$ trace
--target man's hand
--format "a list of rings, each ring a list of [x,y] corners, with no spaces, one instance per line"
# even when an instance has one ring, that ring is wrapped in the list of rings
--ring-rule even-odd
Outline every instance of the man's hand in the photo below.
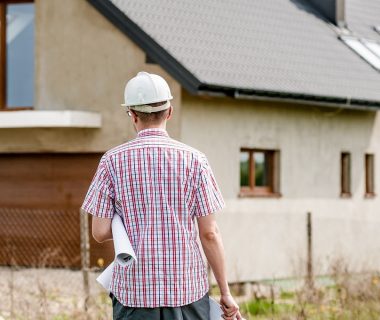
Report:
[[[212,214],[197,218],[200,238],[204,252],[213,272],[221,293],[221,297],[220,301],[223,312],[224,313],[222,317],[227,320],[243,320],[239,311],[239,308],[230,293],[227,280],[225,266],[224,250],[221,237],[219,231],[214,215]]]
[[[239,310],[239,307],[230,294],[225,294],[221,296],[220,301],[223,313],[222,318],[228,320],[243,320]]]

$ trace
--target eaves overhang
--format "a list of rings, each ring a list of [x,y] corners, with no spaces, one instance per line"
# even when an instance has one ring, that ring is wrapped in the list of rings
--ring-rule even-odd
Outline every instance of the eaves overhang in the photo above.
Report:
[[[283,102],[310,105],[314,105],[330,107],[337,107],[351,109],[376,111],[380,109],[380,101],[360,99],[349,97],[344,97],[324,96],[300,93],[254,89],[226,87],[202,84],[199,88],[198,93],[199,95],[225,97],[229,97],[237,99],[263,101]]]
[[[370,110],[378,110],[380,107],[380,101],[376,101],[363,99],[358,99],[351,97],[341,97],[325,96],[293,92],[272,91],[252,88],[236,88],[219,86],[216,84],[207,84],[198,79],[192,72],[187,69],[174,57],[133,21],[127,16],[109,0],[86,0],[122,32],[141,48],[146,54],[172,76],[176,80],[180,83],[182,87],[190,93],[194,95],[225,96],[238,99],[259,100],[265,100],[297,103],[304,104],[339,107],[344,108]]]

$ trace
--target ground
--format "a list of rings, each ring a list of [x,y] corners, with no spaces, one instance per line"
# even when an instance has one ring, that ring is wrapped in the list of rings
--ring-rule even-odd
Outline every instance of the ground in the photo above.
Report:
[[[340,269],[328,277],[317,277],[310,288],[305,286],[302,279],[290,280],[274,280],[258,283],[253,283],[251,290],[245,290],[245,296],[239,296],[240,288],[232,286],[243,315],[249,320],[255,319],[290,320],[380,320],[380,275],[376,272],[361,274],[352,274]],[[83,272],[78,270],[58,269],[12,268],[0,267],[0,320],[83,320],[100,320],[111,319],[112,312],[111,301],[105,291],[97,284],[96,279],[100,272],[89,272],[89,298],[86,312],[85,303],[86,292],[83,282]],[[213,289],[212,294],[217,298],[218,291]]]
[[[0,270],[0,320],[7,319],[26,319],[47,319],[52,320],[81,319],[94,319],[98,320],[109,319],[112,313],[111,308],[111,302],[107,295],[95,281],[98,273],[90,272],[89,286],[90,292],[89,309],[86,314],[84,304],[85,293],[83,283],[83,276],[82,271],[62,269],[14,269],[3,267]]]

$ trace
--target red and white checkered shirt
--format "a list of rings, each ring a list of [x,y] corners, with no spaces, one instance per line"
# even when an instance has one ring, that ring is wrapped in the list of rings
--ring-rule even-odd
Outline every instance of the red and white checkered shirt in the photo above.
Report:
[[[195,223],[195,217],[207,215],[223,208],[224,202],[211,169],[204,154],[184,144],[170,138],[164,129],[147,129],[139,132],[137,138],[107,152],[102,158],[81,209],[95,216],[105,218],[112,218],[114,214],[119,214],[123,219],[126,230],[137,257],[137,262],[127,267],[122,267],[116,263],[111,283],[111,291],[122,305],[134,307],[158,307],[162,306],[175,307],[189,304],[202,298],[208,291],[207,271],[203,261],[197,239],[198,235]]]

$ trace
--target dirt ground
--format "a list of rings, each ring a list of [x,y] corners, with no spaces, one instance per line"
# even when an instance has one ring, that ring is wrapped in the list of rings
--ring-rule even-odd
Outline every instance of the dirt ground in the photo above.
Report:
[[[110,319],[112,314],[111,301],[105,291],[97,284],[95,280],[99,273],[91,272],[89,280],[90,298],[88,304],[88,313],[85,312],[85,293],[83,283],[83,272],[63,269],[48,269],[14,268],[0,267],[0,320],[17,319],[44,319],[55,320],[78,319]]]

